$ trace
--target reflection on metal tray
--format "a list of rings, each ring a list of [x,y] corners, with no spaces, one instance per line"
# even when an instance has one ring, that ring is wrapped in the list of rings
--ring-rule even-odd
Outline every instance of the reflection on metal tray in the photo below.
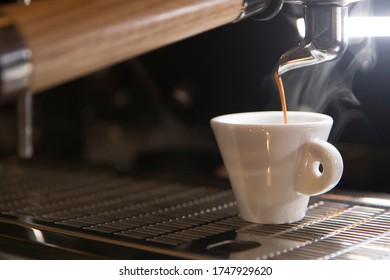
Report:
[[[123,174],[105,169],[89,168],[75,165],[26,163],[15,162],[2,162],[0,168],[0,258],[138,258],[235,259],[390,259],[390,201],[386,195],[366,197],[338,194],[323,195],[312,199],[306,217],[297,223],[278,225],[261,225],[245,222],[238,216],[234,197],[230,189],[207,185],[183,183]]]

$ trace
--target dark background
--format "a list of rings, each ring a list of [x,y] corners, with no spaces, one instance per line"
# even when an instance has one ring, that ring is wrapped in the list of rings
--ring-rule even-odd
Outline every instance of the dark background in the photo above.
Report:
[[[276,88],[271,76],[280,55],[298,43],[300,39],[295,28],[290,21],[291,11],[285,6],[281,13],[271,20],[263,22],[251,19],[219,28],[127,61],[41,93],[34,98],[34,128],[35,158],[52,158],[121,166],[133,171],[172,174],[185,177],[210,178],[222,178],[221,161],[209,124],[210,118],[220,114],[248,111],[271,110],[281,110]],[[358,70],[352,81],[351,89],[359,104],[334,97],[322,111],[333,116],[335,120],[335,128],[329,140],[340,150],[345,161],[345,172],[339,187],[343,189],[390,192],[388,174],[390,164],[390,38],[375,38],[376,64],[367,71]],[[2,157],[14,155],[16,150],[15,104],[11,103],[0,106],[0,150]],[[390,15],[390,4],[385,1],[374,1],[374,14],[378,16]],[[347,49],[346,60],[354,57]]]

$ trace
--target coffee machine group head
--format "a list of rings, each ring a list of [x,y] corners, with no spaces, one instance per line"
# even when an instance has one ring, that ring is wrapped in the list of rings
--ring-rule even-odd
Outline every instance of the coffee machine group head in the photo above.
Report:
[[[341,56],[346,48],[345,20],[348,15],[349,4],[363,0],[197,0],[175,1],[171,4],[161,0],[151,0],[147,2],[140,0],[129,1],[111,0],[102,0],[102,5],[111,6],[111,16],[96,8],[96,3],[92,1],[79,6],[79,0],[60,0],[56,1],[32,1],[30,5],[14,4],[0,6],[0,99],[11,99],[27,89],[32,93],[40,92],[46,89],[105,67],[165,45],[228,23],[254,16],[259,20],[267,20],[278,14],[284,4],[303,5],[305,13],[306,35],[304,41],[281,56],[278,71],[281,75],[290,70],[331,60]],[[118,12],[123,16],[117,17]]]
[[[336,59],[342,56],[348,44],[348,37],[346,33],[346,19],[348,16],[349,5],[353,2],[363,1],[365,0],[286,0],[285,3],[300,5],[304,5],[305,36],[302,42],[297,46],[284,53],[280,58],[277,72],[281,75],[291,70],[317,64]]]

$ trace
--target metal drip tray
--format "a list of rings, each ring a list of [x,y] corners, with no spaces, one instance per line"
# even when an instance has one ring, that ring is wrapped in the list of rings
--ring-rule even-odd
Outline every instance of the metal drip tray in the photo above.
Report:
[[[0,258],[19,257],[25,248],[30,248],[28,258],[177,258],[194,259],[390,259],[390,201],[388,196],[369,195],[329,194],[312,199],[305,218],[297,223],[278,225],[261,225],[245,222],[238,215],[234,197],[230,189],[211,185],[193,184],[135,176],[104,169],[90,168],[76,165],[7,162],[0,164],[0,245],[0,249]]]

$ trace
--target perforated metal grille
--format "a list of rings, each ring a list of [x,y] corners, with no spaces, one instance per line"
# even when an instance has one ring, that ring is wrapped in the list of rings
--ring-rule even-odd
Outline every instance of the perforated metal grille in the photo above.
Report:
[[[335,201],[321,197],[311,202],[305,218],[297,223],[278,225],[261,225],[245,222],[238,215],[234,196],[230,190],[203,185],[195,185],[134,177],[100,170],[53,164],[47,165],[8,163],[0,166],[0,211],[2,217],[32,221],[45,224],[54,229],[59,227],[89,235],[100,234],[109,238],[136,241],[174,249],[184,244],[191,250],[191,243],[196,242],[206,254],[209,237],[222,241],[235,234],[236,238],[255,239],[262,243],[283,244],[272,249],[264,245],[238,256],[244,258],[281,259],[373,259],[390,258],[390,208]]]

